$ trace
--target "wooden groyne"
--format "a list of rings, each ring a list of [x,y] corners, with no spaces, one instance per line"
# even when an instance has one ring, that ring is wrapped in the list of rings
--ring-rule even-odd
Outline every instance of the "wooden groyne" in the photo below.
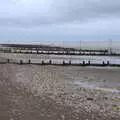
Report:
[[[37,45],[27,45],[7,44],[9,45],[5,44],[7,45],[2,45],[1,49],[0,47],[0,52],[7,53],[13,53],[22,54],[20,53],[25,54],[47,54],[62,55],[92,55],[96,56],[94,55],[109,56],[107,55],[117,56],[119,55],[120,57],[120,54],[112,53],[108,51],[110,50],[106,49],[83,49],[67,48],[54,46],[53,48],[53,46]]]
[[[0,62],[0,64],[11,64],[26,65],[47,65],[62,66],[88,66],[103,67],[108,67],[106,66],[113,67],[120,67],[120,64],[111,64],[108,60],[107,62],[103,61],[100,62],[102,63],[91,63],[91,61],[90,60],[86,62],[87,61],[83,61],[80,63],[72,63],[72,62],[70,59],[67,63],[65,60],[61,60],[63,61],[59,63],[56,63],[51,60],[50,59],[47,63],[45,60],[42,60],[39,62],[34,63],[36,62],[31,62],[33,61],[29,59],[27,60],[29,61],[25,62],[22,60],[17,61],[19,62],[12,61],[9,59],[4,60],[6,61]]]
[[[77,56],[75,55],[82,56],[86,55],[91,56],[120,56],[120,53],[109,53],[108,50],[84,50],[70,51],[46,51],[32,50],[21,50],[15,49],[17,50],[0,50],[1,53],[9,53],[24,54],[34,54],[39,55],[37,54],[51,55],[74,55]]]

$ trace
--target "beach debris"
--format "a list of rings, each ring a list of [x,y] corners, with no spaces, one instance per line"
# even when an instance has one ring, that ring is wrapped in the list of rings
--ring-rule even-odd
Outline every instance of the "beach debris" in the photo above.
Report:
[[[109,98],[106,96],[104,96],[104,99],[107,100]]]
[[[120,111],[120,105],[113,105],[112,109],[116,111]]]
[[[94,99],[91,97],[87,97],[88,102],[89,101],[93,101]]]

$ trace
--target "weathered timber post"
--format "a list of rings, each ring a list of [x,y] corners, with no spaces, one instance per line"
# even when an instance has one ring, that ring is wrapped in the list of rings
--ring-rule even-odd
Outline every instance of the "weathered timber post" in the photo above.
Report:
[[[88,62],[89,66],[90,64],[90,59]]]
[[[37,49],[37,54],[39,54],[39,51]]]
[[[42,65],[44,65],[45,64],[43,59],[42,61]]]
[[[71,60],[69,60],[69,65],[71,65]]]
[[[20,64],[23,64],[23,62],[24,61],[20,60]]]
[[[49,62],[50,66],[52,63],[52,61],[50,59]]]
[[[7,59],[7,63],[10,63],[10,59]]]
[[[63,59],[63,65],[65,65],[65,61]]]
[[[105,62],[103,60],[102,64],[105,65]]]
[[[28,63],[31,64],[31,60],[29,58]]]
[[[111,62],[107,61],[107,65],[111,64],[109,63]]]
[[[83,61],[83,65],[85,65],[85,61]]]

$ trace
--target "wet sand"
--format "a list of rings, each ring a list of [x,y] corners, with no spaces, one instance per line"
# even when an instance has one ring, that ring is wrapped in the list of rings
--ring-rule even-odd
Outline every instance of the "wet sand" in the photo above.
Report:
[[[5,64],[1,64],[0,67],[0,120],[119,120],[120,118],[120,68],[109,68],[111,67],[106,68],[84,67],[77,67],[71,66],[67,67],[59,66],[49,66],[27,65],[19,65]]]

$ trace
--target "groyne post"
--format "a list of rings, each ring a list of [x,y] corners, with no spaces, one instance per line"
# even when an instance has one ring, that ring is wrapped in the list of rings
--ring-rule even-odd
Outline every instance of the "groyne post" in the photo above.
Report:
[[[109,63],[111,62],[107,61],[107,65],[111,64]]]
[[[105,65],[105,62],[103,60],[102,65]]]
[[[7,59],[7,63],[10,63],[10,59]]]
[[[69,60],[69,65],[71,65],[71,60]]]
[[[88,65],[90,65],[90,59],[88,62]]]
[[[37,49],[37,54],[39,54],[39,51]]]
[[[23,64],[23,62],[24,61],[20,60],[20,64]]]
[[[63,59],[63,65],[65,65],[65,61]]]
[[[28,63],[31,64],[31,60],[29,58]]]
[[[85,61],[83,61],[83,65],[85,65]]]
[[[52,63],[52,61],[50,59],[49,62],[50,66]]]
[[[42,65],[44,65],[45,64],[43,59],[42,61]]]

